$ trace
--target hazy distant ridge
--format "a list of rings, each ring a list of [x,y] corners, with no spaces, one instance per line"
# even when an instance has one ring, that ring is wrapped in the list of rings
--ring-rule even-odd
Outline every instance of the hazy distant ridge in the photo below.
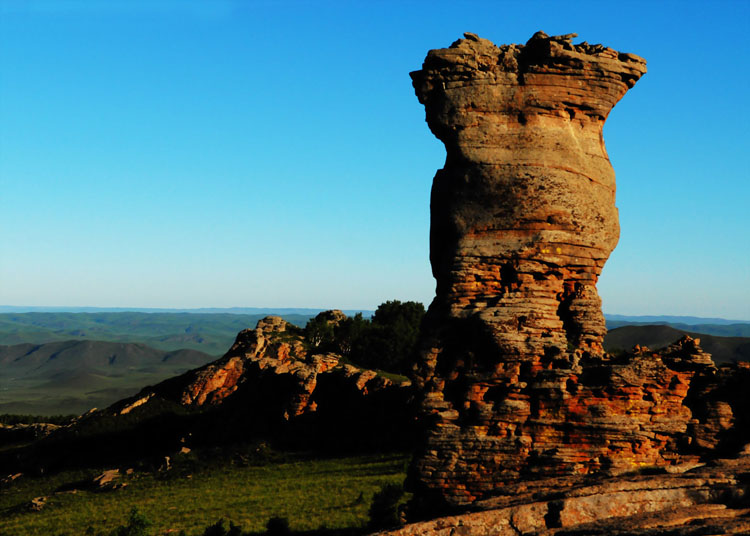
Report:
[[[662,324],[660,325],[627,325],[610,330],[604,338],[604,348],[609,351],[630,350],[636,345],[646,346],[654,350],[667,346],[686,335],[700,339],[700,346],[711,355],[716,363],[724,363],[734,361],[750,361],[750,338],[746,336],[718,336],[692,330],[677,329],[672,326]],[[749,324],[741,324],[749,329]]]
[[[701,324],[716,324],[720,325],[727,324],[750,324],[750,320],[737,320],[718,318],[687,316],[659,315],[638,315],[634,316],[613,314],[605,314],[607,324],[621,322],[629,323],[654,324],[667,324],[671,325],[676,324],[692,325]]]

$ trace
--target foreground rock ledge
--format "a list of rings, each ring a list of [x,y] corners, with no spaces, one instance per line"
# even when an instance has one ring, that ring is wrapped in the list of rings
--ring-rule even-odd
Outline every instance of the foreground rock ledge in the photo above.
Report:
[[[703,395],[722,391],[717,386],[727,381],[695,340],[687,338],[657,354],[643,347],[618,357],[608,356],[601,347],[606,329],[595,284],[619,236],[614,174],[604,147],[601,129],[611,109],[646,71],[644,59],[599,45],[572,44],[573,35],[550,37],[539,31],[524,45],[499,46],[469,33],[448,48],[430,51],[421,70],[411,74],[418,99],[425,105],[428,127],[446,145],[446,164],[434,177],[431,202],[431,262],[437,288],[424,325],[421,354],[412,378],[421,396],[422,443],[410,470],[408,485],[414,493],[411,516],[431,516],[503,494],[517,481],[583,475],[616,475],[650,467],[678,466],[696,461],[721,444],[727,447],[743,413],[744,404]]]
[[[707,465],[699,465],[692,468],[679,467],[672,470],[686,472],[642,475],[635,474],[595,480],[579,477],[572,477],[515,484],[508,487],[508,496],[476,503],[473,512],[416,523],[392,531],[377,533],[381,536],[435,536],[602,535],[662,535],[679,536],[717,534],[750,534],[750,505],[748,501],[748,476],[750,469],[750,457],[744,455],[734,459],[719,460]]]

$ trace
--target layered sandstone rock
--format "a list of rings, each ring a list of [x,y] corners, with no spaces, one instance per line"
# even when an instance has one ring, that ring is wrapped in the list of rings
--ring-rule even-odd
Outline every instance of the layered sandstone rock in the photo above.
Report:
[[[525,45],[497,46],[470,33],[447,49],[430,51],[421,70],[411,74],[417,96],[425,106],[428,126],[446,146],[446,165],[435,175],[431,204],[431,261],[437,284],[436,297],[428,312],[422,354],[414,374],[415,384],[423,390],[421,418],[425,428],[424,442],[411,468],[410,483],[418,504],[460,506],[495,494],[519,478],[540,478],[552,475],[625,472],[645,466],[678,464],[694,460],[691,431],[700,429],[686,401],[691,380],[697,375],[712,376],[716,370],[710,358],[689,338],[657,355],[643,348],[618,359],[605,355],[601,345],[605,327],[595,283],[619,236],[614,174],[604,147],[601,129],[611,109],[646,70],[643,59],[598,45],[572,44],[573,35],[550,37],[538,31]]]
[[[746,476],[750,470],[750,456],[744,454],[738,458],[718,460],[710,464],[674,468],[672,473],[650,471],[646,474],[629,474],[614,478],[566,477],[508,484],[503,496],[475,503],[471,513],[446,517],[415,523],[383,533],[379,536],[451,536],[586,535],[662,535],[679,536],[717,534],[750,534],[750,493]]]
[[[470,33],[447,49],[430,50],[421,71],[411,73],[418,98],[425,106],[428,126],[446,146],[446,164],[435,176],[431,204],[431,261],[438,288],[432,311],[444,318],[475,318],[500,352],[519,361],[537,360],[542,356],[576,359],[573,348],[599,355],[605,328],[595,284],[604,263],[618,241],[619,228],[615,197],[615,178],[601,137],[604,121],[614,105],[646,70],[643,59],[600,46],[572,45],[568,36],[550,38],[539,31],[526,45],[497,46]]]

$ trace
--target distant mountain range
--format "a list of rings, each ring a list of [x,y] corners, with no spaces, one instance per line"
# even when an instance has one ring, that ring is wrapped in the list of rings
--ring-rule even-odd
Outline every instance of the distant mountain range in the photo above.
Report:
[[[132,395],[143,387],[203,365],[214,360],[215,356],[193,350],[162,351],[139,343],[121,343],[102,341],[74,340],[37,344],[27,343],[9,346],[0,346],[0,413],[82,413],[93,407],[104,407],[123,397]]]
[[[652,320],[618,320],[607,318],[607,327],[610,331],[625,326],[668,326],[687,333],[700,333],[724,337],[750,337],[750,322],[732,322],[720,319],[694,319],[691,317],[656,317],[659,318],[668,318],[702,320],[710,320],[714,321],[713,323],[683,322],[660,320],[656,321]],[[632,317],[640,319],[645,317]],[[719,320],[722,322],[714,322]]]
[[[251,314],[218,312],[154,312],[123,311],[116,312],[28,312],[0,313],[0,346],[27,343],[39,344],[57,341],[74,340],[92,340],[118,342],[138,342],[162,350],[192,349],[218,356],[223,355],[229,348],[240,330],[254,328],[258,320],[270,314],[276,314],[299,326],[303,326],[319,311],[315,309],[247,309],[261,312]],[[663,324],[688,332],[695,332],[728,337],[750,337],[750,322],[733,323],[722,319],[703,319],[692,317],[627,317],[620,315],[607,316],[607,326],[609,330],[626,325]]]

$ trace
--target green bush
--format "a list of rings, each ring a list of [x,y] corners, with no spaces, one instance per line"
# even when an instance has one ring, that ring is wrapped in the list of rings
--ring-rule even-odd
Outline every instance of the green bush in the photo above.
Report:
[[[268,520],[266,527],[268,536],[286,536],[291,534],[288,521],[286,518],[278,517],[273,517]]]
[[[408,372],[414,362],[421,323],[425,314],[424,306],[420,303],[411,301],[405,302],[394,300],[385,302],[379,306],[373,315],[369,329],[364,330],[358,338],[354,341],[351,356],[352,361],[363,366],[400,374]]]
[[[231,520],[229,523],[229,529],[224,527],[224,519],[221,519],[214,524],[207,527],[204,531],[203,536],[242,536],[242,530],[241,526],[235,525]]]
[[[127,524],[114,529],[110,534],[110,536],[148,536],[147,529],[151,527],[153,523],[134,507],[130,512]]]
[[[310,320],[305,327],[305,340],[309,346],[320,352],[330,351],[339,353],[353,363],[360,366],[400,374],[408,372],[414,360],[421,323],[425,314],[424,306],[420,303],[411,301],[403,302],[393,300],[381,304],[375,312],[371,320],[364,319],[361,313],[334,323],[322,314]]]
[[[380,491],[376,493],[373,497],[369,511],[369,527],[372,529],[385,529],[398,526],[400,522],[398,509],[399,503],[404,494],[403,485],[395,484],[388,484],[381,487]]]
[[[334,326],[331,322],[319,315],[309,320],[304,330],[306,342],[313,348],[323,351],[327,350],[334,345]]]

